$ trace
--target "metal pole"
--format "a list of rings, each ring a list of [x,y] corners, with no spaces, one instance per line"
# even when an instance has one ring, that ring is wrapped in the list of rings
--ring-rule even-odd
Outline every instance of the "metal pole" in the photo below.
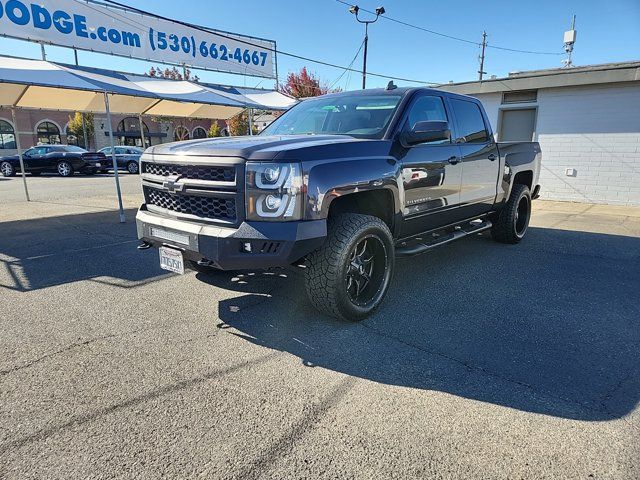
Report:
[[[45,61],[46,61],[46,53],[44,43],[41,43],[41,52],[42,60]]]
[[[487,36],[486,31],[483,31],[482,52],[481,51],[480,64],[480,68],[478,72],[479,74],[479,81],[483,81],[483,74],[485,74],[484,69],[485,52],[486,44],[486,38]]]
[[[249,135],[253,136],[253,110],[254,109],[250,108],[248,110],[248,121],[249,131]]]
[[[364,41],[363,68],[362,89],[366,89],[366,71],[367,57],[368,35],[368,23],[365,23],[365,36]]]
[[[139,129],[140,127],[142,146],[143,150],[146,149],[146,144],[145,139],[143,122],[142,118],[142,114],[139,114],[138,118],[139,120]]]
[[[118,200],[119,208],[120,223],[125,223],[125,216],[123,207],[121,191],[119,182],[118,169],[115,151],[115,145],[113,133],[111,115],[108,96],[107,92],[104,92],[104,100],[107,119],[107,124],[109,136],[111,150],[112,162]]]
[[[88,138],[86,126],[86,122],[84,112],[81,112],[82,124],[83,133],[84,145],[85,149],[89,150]],[[77,67],[79,64],[78,57],[78,53],[76,48],[73,48],[75,64]]]
[[[27,185],[25,169],[23,157],[19,135],[19,130],[16,118],[15,109],[13,106],[11,110],[14,127],[14,136],[16,144],[21,170],[21,174],[25,191],[26,199],[29,203],[30,198]]]

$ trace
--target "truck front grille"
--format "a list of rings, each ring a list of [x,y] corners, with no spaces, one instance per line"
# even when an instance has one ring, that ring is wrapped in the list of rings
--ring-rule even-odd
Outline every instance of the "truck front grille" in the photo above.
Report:
[[[145,186],[143,189],[146,203],[149,205],[153,205],[176,213],[192,215],[208,219],[235,222],[237,214],[235,198],[225,197],[206,196],[169,193],[152,187]]]
[[[181,165],[157,163],[147,162],[143,162],[143,173],[161,176],[177,175],[181,177],[192,179],[223,182],[235,182],[235,166],[211,166],[189,165]]]

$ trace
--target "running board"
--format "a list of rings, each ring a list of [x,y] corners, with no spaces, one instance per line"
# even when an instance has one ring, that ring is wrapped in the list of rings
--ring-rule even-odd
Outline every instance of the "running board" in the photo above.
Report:
[[[404,242],[395,248],[395,253],[396,257],[409,257],[423,253],[441,245],[443,245],[489,229],[492,227],[492,224],[487,218],[480,223],[469,223],[456,229],[452,232],[435,237],[430,241],[420,241],[407,246]]]

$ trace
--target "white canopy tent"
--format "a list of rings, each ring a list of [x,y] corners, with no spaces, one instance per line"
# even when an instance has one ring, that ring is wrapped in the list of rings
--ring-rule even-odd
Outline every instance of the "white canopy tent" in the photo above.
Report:
[[[106,113],[108,130],[112,148],[114,144],[111,117],[112,113],[136,115],[141,119],[142,115],[178,117],[228,119],[247,109],[284,110],[293,105],[295,100],[276,91],[255,88],[233,87],[172,80],[162,78],[122,73],[101,69],[67,65],[46,61],[0,56],[0,106],[11,108],[15,123],[15,108]],[[125,221],[114,152],[112,156],[121,222]],[[26,197],[29,198],[19,136],[16,130],[16,144],[20,161]]]

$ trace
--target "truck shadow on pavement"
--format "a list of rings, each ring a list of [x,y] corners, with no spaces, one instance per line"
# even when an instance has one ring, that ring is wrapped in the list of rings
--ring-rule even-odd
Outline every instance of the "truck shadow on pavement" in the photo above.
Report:
[[[160,269],[155,255],[146,255],[136,249],[138,243],[135,222],[136,209],[127,209],[126,213],[127,223],[119,224],[117,211],[105,211],[4,222],[0,223],[0,287],[18,291],[30,291],[90,279],[96,282],[124,288],[130,288],[172,275]]]
[[[640,304],[637,299],[640,282],[640,242],[638,238],[538,228],[531,228],[526,240],[518,246],[503,246],[482,235],[421,256],[398,262],[392,287],[381,309],[362,323],[344,323],[319,315],[305,300],[303,269],[290,269],[261,272],[198,274],[198,278],[215,286],[243,293],[239,296],[219,302],[219,328],[256,344],[296,355],[306,367],[321,367],[379,383],[442,392],[525,411],[572,419],[603,421],[622,417],[634,410],[640,396]]]

